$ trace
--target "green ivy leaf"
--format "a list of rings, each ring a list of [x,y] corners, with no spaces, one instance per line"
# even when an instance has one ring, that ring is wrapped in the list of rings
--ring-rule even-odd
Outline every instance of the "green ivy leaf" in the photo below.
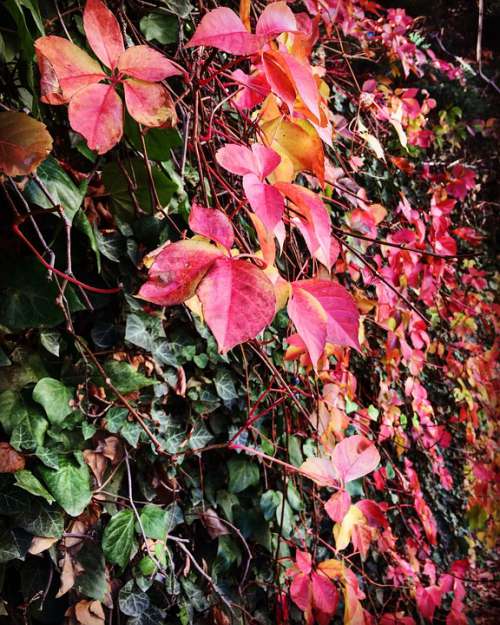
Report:
[[[214,382],[218,396],[224,401],[230,401],[237,398],[238,396],[231,374],[228,369],[219,368],[216,373],[214,380]]]
[[[43,479],[52,495],[54,496],[58,504],[71,516],[75,517],[81,514],[90,501],[92,496],[90,488],[90,476],[88,468],[85,464],[77,466],[66,457],[62,455],[59,459],[59,469],[56,471],[42,465],[39,469]]]
[[[19,470],[14,475],[17,486],[34,495],[42,497],[49,503],[56,501],[36,477],[35,477],[31,471],[27,470]]]
[[[147,41],[155,40],[159,43],[164,45],[176,42],[178,38],[179,24],[175,16],[151,13],[142,18],[140,21],[140,28]]]
[[[165,540],[167,532],[167,514],[166,510],[159,506],[148,504],[141,510],[140,516],[142,527],[147,538],[159,540]],[[140,531],[140,526],[137,524],[138,531]]]
[[[52,537],[59,538],[62,536],[64,529],[64,516],[61,510],[53,506],[47,505],[44,501],[31,499],[29,508],[13,516],[15,523],[34,536]]]
[[[115,387],[120,393],[129,393],[158,383],[156,379],[149,378],[137,371],[127,362],[111,360],[104,364],[104,369]]]
[[[37,175],[41,182],[47,190],[53,202],[51,202],[47,196],[34,179],[30,180],[26,186],[24,192],[27,200],[43,208],[52,208],[53,204],[60,205],[63,209],[65,217],[70,224],[81,206],[87,190],[88,183],[84,182],[78,188],[69,176],[59,164],[55,158],[50,156],[37,168]]]
[[[0,529],[0,563],[4,563],[16,559],[24,560],[30,546],[32,538],[31,536],[22,530],[17,528],[13,529]]]
[[[57,425],[62,424],[67,416],[73,412],[74,408],[69,405],[74,396],[74,391],[66,386],[58,380],[51,378],[42,378],[36,385],[33,390],[33,400],[42,405],[50,422]]]
[[[146,593],[136,589],[134,581],[130,579],[120,590],[118,599],[120,610],[127,616],[139,616],[150,606],[150,600]]]
[[[75,588],[76,590],[86,596],[99,601],[103,601],[109,589],[109,583],[107,579],[104,555],[99,545],[90,541],[85,541],[77,556],[77,560],[83,569],[76,579]]]
[[[228,489],[230,493],[238,493],[259,482],[260,475],[258,465],[243,458],[233,458],[228,461],[229,479],[229,484]]]
[[[116,564],[122,568],[126,566],[129,561],[134,545],[134,528],[135,522],[133,510],[127,509],[119,512],[113,516],[104,531],[102,542],[102,547],[106,558],[111,564]]]

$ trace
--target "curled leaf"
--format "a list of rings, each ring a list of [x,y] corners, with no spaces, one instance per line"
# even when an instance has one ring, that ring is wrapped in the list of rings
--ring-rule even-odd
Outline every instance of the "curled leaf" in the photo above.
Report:
[[[48,155],[52,148],[52,138],[44,124],[21,112],[0,112],[0,171],[11,176],[27,175],[35,170]]]

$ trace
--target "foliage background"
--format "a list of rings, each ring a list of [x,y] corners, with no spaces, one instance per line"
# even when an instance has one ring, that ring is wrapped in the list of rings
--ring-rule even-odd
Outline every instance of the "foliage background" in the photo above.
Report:
[[[54,139],[54,151],[36,174],[71,221],[71,265],[67,259],[67,232],[60,214],[32,180],[16,184],[2,180],[0,335],[0,420],[3,440],[23,454],[25,469],[1,476],[0,509],[0,623],[61,623],[65,618],[95,625],[104,622],[99,611],[91,614],[90,601],[105,605],[106,622],[146,625],[154,623],[277,623],[280,613],[276,606],[289,582],[284,572],[309,528],[325,541],[331,540],[331,522],[316,518],[318,495],[306,481],[224,447],[257,409],[263,414],[256,424],[261,450],[297,466],[315,450],[316,442],[289,392],[298,384],[315,395],[317,390],[302,369],[283,365],[289,319],[281,312],[261,339],[221,357],[209,331],[183,306],[160,312],[133,299],[146,274],[140,262],[148,251],[186,231],[191,199],[203,196],[202,170],[197,166],[190,110],[199,85],[172,81],[175,93],[186,94],[177,129],[150,131],[145,141],[163,211],[157,211],[136,125],[128,119],[125,139],[115,151],[98,159],[69,128],[65,109],[40,105],[32,42],[45,31],[65,36],[66,29],[77,44],[84,45],[79,2],[66,1],[6,0],[0,9],[1,104],[8,109],[28,111],[45,122]],[[438,525],[439,538],[433,560],[443,572],[455,560],[471,557],[477,573],[467,604],[470,623],[493,623],[499,614],[494,579],[481,574],[483,559],[491,570],[496,533],[488,534],[493,513],[485,506],[469,510],[463,450],[467,444],[464,424],[453,428],[453,444],[443,453],[455,487],[447,492],[428,470],[426,455],[415,446],[409,452]],[[433,157],[449,162],[461,159],[476,168],[480,180],[476,195],[462,206],[461,223],[471,223],[484,237],[475,265],[486,275],[485,293],[493,291],[497,145],[494,137],[472,136],[461,127],[461,120],[494,118],[499,99],[495,93],[474,73],[467,75],[467,88],[453,82],[431,83],[413,78],[412,86],[427,87],[442,109],[460,108],[461,113]],[[192,35],[201,7],[179,0],[113,2],[122,25],[134,40],[147,40],[188,69],[200,60],[180,46]],[[473,60],[475,40],[474,2],[397,2],[420,20],[419,33],[433,42],[441,41],[450,53]],[[51,277],[11,229],[16,213],[26,217],[30,210],[34,219],[23,221],[23,232],[39,246],[38,230],[54,254],[56,266],[73,272],[81,281],[105,288],[123,284],[123,295],[92,294]],[[424,189],[400,172],[386,173],[373,158],[362,181],[370,196],[390,206],[401,187],[423,201]],[[352,356],[351,367],[359,383],[358,400],[347,411],[375,405],[377,357]],[[378,588],[386,564],[377,555],[357,564],[369,578],[364,588],[379,614],[382,602],[395,609],[393,597]],[[458,408],[448,379],[436,375],[429,380],[430,399],[445,424]],[[484,49],[495,51],[494,23],[500,14],[499,3],[487,3]],[[487,349],[492,343],[491,328],[479,320],[478,336]],[[289,605],[290,623],[303,623],[301,611]],[[137,423],[145,419],[161,454]],[[238,230],[249,237],[244,219],[234,219]],[[306,396],[299,399],[304,412],[314,408]],[[255,432],[244,432],[242,442],[255,442]],[[326,551],[318,541],[315,556],[321,561]],[[407,529],[396,520],[394,531],[405,535]],[[211,106],[221,94],[205,92]],[[487,436],[493,438],[491,424],[481,423]],[[435,622],[443,622],[445,612],[438,612]],[[402,460],[392,451],[390,463]],[[214,147],[203,147],[209,159]],[[355,71],[368,72],[361,62]]]

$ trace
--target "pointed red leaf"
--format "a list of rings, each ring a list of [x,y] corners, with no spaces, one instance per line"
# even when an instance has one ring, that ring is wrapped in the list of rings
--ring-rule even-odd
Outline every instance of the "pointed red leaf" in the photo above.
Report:
[[[64,38],[55,36],[46,36],[36,40],[34,46],[41,73],[42,83],[42,101],[49,103],[66,103],[76,92],[84,87],[98,82],[106,77],[99,64],[83,50]]]
[[[351,503],[351,497],[348,491],[342,489],[332,495],[328,501],[324,504],[325,510],[330,518],[337,523],[341,523],[350,507]]]
[[[182,303],[194,295],[200,282],[216,259],[224,254],[221,250],[207,242],[198,240],[183,240],[168,245],[154,252],[151,256],[154,259],[148,274],[148,280],[140,289],[138,296],[148,301],[164,306],[169,306]]]
[[[331,228],[330,216],[324,204],[317,194],[301,186],[290,183],[279,182],[274,185],[294,204],[294,210],[297,215],[292,217],[292,221],[296,224],[301,232],[312,255],[316,258],[330,270],[332,265]]]
[[[226,352],[239,343],[255,338],[273,319],[275,311],[275,297],[273,285],[264,272],[249,262],[225,257],[216,260],[199,286],[197,293],[202,303],[204,316],[208,325],[215,337],[221,352]]]
[[[87,0],[84,11],[83,18],[84,29],[90,46],[100,61],[107,67],[112,69],[115,67],[120,55],[124,50],[123,38],[119,24],[115,16],[101,0]]]
[[[312,598],[312,592],[310,578],[306,575],[302,573],[298,573],[294,578],[290,586],[290,596],[299,609],[305,611],[310,609]]]
[[[331,616],[336,612],[338,604],[339,597],[337,589],[327,576],[319,572],[313,572],[311,576],[312,596],[313,604],[314,608],[327,615]]]
[[[182,70],[176,65],[169,60],[161,53],[147,45],[138,45],[126,49],[119,57],[117,66],[120,72],[137,79],[150,82],[157,82],[169,77],[183,74]]]
[[[286,66],[295,86],[295,89],[304,104],[314,116],[316,122],[320,122],[320,110],[319,106],[320,100],[320,96],[318,86],[313,76],[310,65],[300,61],[291,54],[281,49],[279,53]]]
[[[256,36],[248,32],[240,18],[230,9],[224,7],[213,9],[203,17],[190,41],[186,45],[187,47],[200,46],[211,46],[231,54],[238,55],[250,55],[256,53],[259,48],[259,43]]]
[[[283,198],[279,192],[271,185],[262,182],[253,174],[247,174],[243,179],[243,189],[252,209],[270,232],[274,231],[276,227],[281,221],[284,210],[284,203]]]
[[[105,84],[95,84],[84,88],[77,92],[70,101],[68,112],[70,124],[73,129],[84,136],[90,149],[102,154],[113,148],[121,139],[123,132],[123,105],[113,86]]]
[[[232,224],[226,214],[217,209],[203,207],[203,206],[193,201],[189,218],[189,225],[192,231],[219,243],[229,250],[232,246],[234,242],[234,236]]]
[[[364,476],[376,469],[380,461],[380,455],[374,444],[362,435],[353,435],[343,440],[335,446],[332,456],[333,465],[339,478],[346,482],[354,480]]]
[[[265,40],[274,38],[285,32],[293,32],[297,30],[297,24],[295,16],[285,2],[281,1],[277,2],[273,2],[267,5],[257,21],[256,28],[256,35]]]
[[[126,106],[129,113],[136,121],[148,127],[174,126],[177,122],[177,118],[174,104],[170,95],[166,88],[161,84],[132,79],[126,79],[123,83]]]
[[[298,281],[293,283],[294,291],[298,288],[306,291],[316,299],[324,310],[327,316],[327,332],[326,341],[333,344],[353,347],[359,350],[358,334],[359,328],[359,313],[353,298],[344,287],[332,281],[311,279]]]
[[[314,296],[297,286],[298,283],[292,283],[292,296],[289,301],[287,310],[290,318],[293,322],[299,334],[306,346],[315,369],[317,364],[323,353],[326,343],[328,318],[325,310]]]
[[[287,68],[278,52],[274,50],[267,50],[262,55],[262,59],[264,71],[268,82],[273,92],[287,105],[290,112],[293,112],[297,94],[294,83],[288,72]]]

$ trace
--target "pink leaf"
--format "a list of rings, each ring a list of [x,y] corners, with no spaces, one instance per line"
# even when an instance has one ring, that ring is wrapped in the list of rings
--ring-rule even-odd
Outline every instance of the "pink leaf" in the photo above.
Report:
[[[317,84],[312,73],[311,67],[300,61],[286,51],[280,51],[280,55],[285,62],[296,89],[303,103],[315,117],[318,124],[320,120],[320,110],[319,106],[320,100],[320,96]]]
[[[292,296],[288,303],[287,309],[290,318],[293,322],[299,334],[306,346],[314,367],[316,368],[318,361],[321,357],[325,348],[327,333],[327,315],[324,309],[315,297],[306,291],[298,287],[296,283],[292,283]]]
[[[250,75],[245,74],[242,70],[239,69],[232,72],[233,79],[238,82],[240,87],[233,97],[232,102],[237,109],[241,110],[252,109],[263,101],[270,91],[270,87],[263,72],[257,71]]]
[[[70,124],[73,130],[83,135],[87,142],[89,148],[100,154],[107,152],[119,142],[123,133],[123,105],[113,86],[105,84],[94,84],[79,90],[70,101],[68,112]]]
[[[256,35],[264,39],[272,39],[285,32],[293,32],[297,30],[297,24],[295,16],[285,2],[280,1],[268,4],[258,19],[256,26]]]
[[[312,559],[311,555],[307,552],[296,549],[296,564],[299,569],[303,573],[307,575],[311,573],[312,567]]]
[[[126,106],[129,113],[136,121],[148,127],[174,126],[177,120],[175,109],[172,99],[166,88],[162,84],[147,82],[141,80],[131,79],[126,79],[123,83]]]
[[[96,55],[103,64],[109,68],[113,69],[116,65],[119,56],[124,50],[124,46],[123,39],[119,23],[114,15],[101,0],[87,0],[84,11],[83,18],[84,29],[90,46]]]
[[[331,226],[330,217],[325,206],[317,194],[301,186],[289,183],[279,182],[274,185],[294,204],[294,211],[299,214],[292,219],[301,232],[312,255],[329,269],[332,267]]]
[[[197,287],[215,260],[224,254],[221,250],[205,241],[185,240],[170,244],[154,252],[151,256],[154,260],[148,274],[148,281],[141,287],[138,296],[148,301],[164,306],[169,306],[182,303],[194,295]]]
[[[157,82],[169,77],[183,74],[182,70],[163,55],[149,46],[145,45],[138,45],[129,48],[123,52],[118,60],[118,67],[119,71],[131,77],[150,82]]]
[[[440,589],[436,586],[431,586],[426,588],[420,585],[418,585],[416,589],[416,601],[420,616],[422,616],[431,622],[433,619],[435,610],[440,606],[442,595]]]
[[[298,573],[294,578],[290,586],[290,596],[299,609],[304,611],[310,609],[311,599],[311,594],[310,581],[309,577],[302,573]]]
[[[235,144],[228,144],[216,151],[216,161],[226,170],[234,174],[243,176],[251,173],[256,174],[256,165],[253,153],[248,147]]]
[[[252,209],[269,231],[272,233],[281,221],[284,210],[284,203],[283,198],[279,192],[273,186],[266,183],[260,182],[259,178],[253,174],[248,174],[243,177],[243,189]]]
[[[317,572],[313,572],[311,578],[313,606],[321,612],[328,615],[332,615],[336,612],[339,598],[337,589],[331,581],[324,574]]]
[[[374,444],[362,435],[353,435],[343,440],[335,446],[332,455],[332,462],[339,478],[345,482],[348,482],[364,476],[376,469],[380,461],[380,455]]]
[[[273,319],[275,311],[275,298],[273,285],[262,270],[246,261],[224,257],[216,260],[199,286],[197,293],[202,303],[204,316],[209,327],[216,338],[220,351],[224,353],[239,343],[255,338]]]
[[[299,471],[320,486],[333,487],[338,486],[338,478],[330,458],[309,458],[300,466]]]
[[[68,102],[75,93],[82,88],[98,82],[106,77],[99,64],[84,51],[66,39],[55,36],[46,36],[36,40],[34,46],[41,73],[42,85],[42,102],[55,103],[54,99],[59,99],[59,103]]]
[[[359,313],[353,298],[344,287],[333,281],[312,279],[293,282],[293,289],[299,288],[306,291],[316,299],[325,311],[327,316],[327,332],[326,341],[333,344],[353,347],[359,349],[358,335],[359,325]]]
[[[238,55],[250,55],[256,53],[259,48],[259,43],[256,36],[248,32],[240,18],[230,9],[224,7],[213,9],[203,17],[190,41],[186,45],[187,47],[200,46],[211,46],[231,54]]]
[[[189,218],[189,225],[192,231],[219,243],[229,250],[232,246],[234,242],[234,235],[232,225],[226,214],[217,209],[203,207],[203,206],[193,201]]]
[[[341,523],[350,507],[351,503],[351,496],[347,491],[342,489],[332,495],[328,501],[324,504],[325,510],[330,518],[337,523]]]
[[[227,170],[234,174],[244,176],[248,174],[254,174],[261,180],[268,176],[278,166],[281,161],[281,157],[272,149],[257,143],[251,146],[251,149],[246,146],[242,146],[237,144],[228,144],[218,150],[216,154],[216,159],[219,164]]]

